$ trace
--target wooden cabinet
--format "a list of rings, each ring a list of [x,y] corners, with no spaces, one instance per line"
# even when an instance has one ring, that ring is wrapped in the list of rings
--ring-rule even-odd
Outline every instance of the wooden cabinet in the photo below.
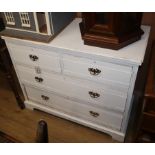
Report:
[[[140,27],[141,25],[142,13],[130,12],[119,12],[115,13],[111,12],[86,12],[82,13],[82,22],[80,23],[80,27],[82,38],[83,39],[85,44],[88,45],[102,47],[113,49],[117,50],[130,44],[140,39],[143,32]]]
[[[145,89],[144,102],[144,107],[143,112],[141,129],[150,133],[155,133],[155,51],[154,53],[155,49],[155,42],[153,42],[152,50],[151,59],[149,67],[149,71],[148,73],[146,85]]]
[[[81,19],[76,19],[51,42],[47,44],[24,40],[6,37],[3,37],[5,40],[15,67],[25,98],[25,104],[27,108],[34,109],[38,109],[69,120],[73,121],[109,134],[115,139],[119,141],[124,141],[124,139],[132,105],[132,95],[137,74],[138,69],[143,60],[149,35],[150,28],[146,26],[141,27],[145,33],[142,39],[136,43],[118,51],[84,45],[82,41],[79,26]]]

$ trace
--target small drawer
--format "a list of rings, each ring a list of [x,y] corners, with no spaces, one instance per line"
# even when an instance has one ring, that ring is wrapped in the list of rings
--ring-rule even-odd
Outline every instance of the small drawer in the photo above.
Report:
[[[126,85],[129,85],[132,71],[132,68],[130,67],[118,65],[110,63],[96,61],[82,58],[72,56],[68,56],[64,55],[63,59],[64,69],[63,67],[64,74],[69,75],[71,75],[81,77],[88,79],[93,80],[97,82],[104,82],[102,81],[111,82],[109,83],[113,82]]]
[[[120,130],[123,116],[120,114],[108,111],[105,110],[100,108],[100,109],[73,101],[67,99],[53,94],[48,92],[36,89],[31,87],[25,86],[26,92],[28,96],[28,99],[32,101],[39,102],[39,103],[44,105],[58,110],[61,112],[69,114],[71,116],[77,117],[82,119],[83,120],[96,124],[109,127],[114,129],[116,130]]]
[[[91,82],[74,79],[69,78],[60,76],[61,75],[50,74],[44,73],[40,75],[36,74],[35,73],[33,69],[27,68],[22,66],[18,66],[17,68],[19,72],[20,78],[22,82],[37,86],[38,87],[44,87],[44,88],[71,98],[84,101],[91,105],[100,107],[104,107],[122,112],[124,112],[126,102],[127,94],[127,90],[123,92],[120,92],[116,90],[107,89],[106,86],[101,85],[94,83]]]
[[[59,57],[56,53],[52,53],[48,54],[47,51],[35,48],[33,48],[25,46],[13,45],[9,45],[10,49],[12,56],[12,57],[16,63],[21,64],[27,65],[30,66],[38,66],[46,70],[54,71],[56,72],[60,72],[61,70],[59,61]]]

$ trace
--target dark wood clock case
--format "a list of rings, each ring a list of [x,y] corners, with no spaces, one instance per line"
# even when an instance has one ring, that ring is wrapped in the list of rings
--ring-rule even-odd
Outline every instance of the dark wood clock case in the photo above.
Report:
[[[107,48],[113,49],[117,50],[123,47],[140,39],[143,32],[140,27],[141,25],[142,13],[136,13],[132,12],[128,13],[129,12],[123,12],[119,13],[119,12],[114,13],[102,12],[90,12],[92,13],[84,12],[86,13],[82,13],[82,21],[80,24],[80,28],[83,41],[84,39],[84,44],[89,45]]]

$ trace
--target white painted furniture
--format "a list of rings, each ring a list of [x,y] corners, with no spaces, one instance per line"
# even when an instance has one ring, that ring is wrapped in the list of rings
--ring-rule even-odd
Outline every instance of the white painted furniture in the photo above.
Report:
[[[139,66],[142,64],[148,40],[150,28],[146,26],[141,27],[145,32],[142,39],[128,46],[117,51],[113,50],[89,46],[83,44],[79,28],[79,23],[82,19],[76,19],[51,42],[47,44],[43,43],[6,37],[2,37],[5,39],[8,48],[25,97],[25,104],[27,108],[38,109],[84,125],[104,132],[110,134],[115,139],[119,141],[123,141],[125,136],[127,126],[131,108],[132,106],[132,95],[136,77]]]

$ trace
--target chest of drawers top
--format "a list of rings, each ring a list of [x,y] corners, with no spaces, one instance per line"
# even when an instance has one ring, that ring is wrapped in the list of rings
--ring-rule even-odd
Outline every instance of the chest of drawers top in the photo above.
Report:
[[[11,43],[19,45],[25,45],[30,47],[37,48],[45,50],[47,50],[50,52],[54,52],[68,54],[76,56],[80,56],[92,59],[92,58],[97,60],[120,64],[123,65],[127,65],[134,66],[132,65],[139,66],[143,61],[143,60],[145,53],[147,42],[149,37],[150,27],[148,26],[142,26],[143,31],[144,29],[144,34],[140,40],[117,51],[115,50],[108,49],[84,45],[81,35],[79,27],[79,24],[81,20],[80,18],[77,18],[57,36],[54,40],[47,44],[33,41],[17,39],[8,37],[1,37]]]

